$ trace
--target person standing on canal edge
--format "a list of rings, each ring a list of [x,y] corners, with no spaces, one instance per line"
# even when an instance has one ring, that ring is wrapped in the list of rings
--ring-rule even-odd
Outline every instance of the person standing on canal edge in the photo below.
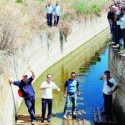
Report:
[[[107,70],[107,71],[104,72],[104,76],[102,76],[101,75],[100,80],[104,80],[103,91],[104,105],[104,112],[102,112],[102,115],[108,116],[106,118],[107,120],[111,120],[112,118],[112,111],[113,107],[112,102],[112,96],[114,92],[118,89],[118,86],[114,78],[111,77],[110,73],[111,72]]]
[[[59,21],[59,17],[61,14],[61,8],[58,1],[57,1],[55,5],[54,4],[53,9],[54,21],[54,26],[57,26]]]
[[[47,25],[51,27],[52,27],[52,7],[50,1],[47,6],[46,4],[46,8],[45,8],[47,16]]]
[[[34,72],[29,68],[31,67],[28,67],[29,70],[32,74],[32,76],[28,78],[28,74],[27,76],[26,74],[22,76],[22,80],[14,81],[13,81],[11,77],[9,80],[10,84],[12,84],[18,86],[21,91],[22,95],[23,99],[24,98],[26,106],[27,106],[29,114],[30,114],[31,122],[33,124],[37,123],[36,122],[35,109],[35,94],[32,84],[33,79],[34,81],[35,76]]]
[[[75,118],[76,118],[76,112],[75,114],[76,108],[77,94],[77,90],[78,92],[78,96],[80,96],[80,89],[78,81],[74,78],[76,78],[76,73],[75,72],[71,72],[71,78],[66,81],[64,87],[64,97],[66,97],[66,101],[64,109],[64,114],[63,118],[67,118],[66,111],[67,113],[67,107],[71,99],[72,103],[72,117]]]
[[[40,87],[40,88],[42,91],[42,115],[41,122],[43,123],[45,119],[46,107],[47,103],[48,105],[48,110],[47,121],[50,122],[51,121],[52,111],[52,97],[53,99],[52,91],[53,89],[57,89],[59,92],[60,90],[56,85],[54,82],[52,82],[53,75],[52,74],[48,74],[47,76],[47,80],[42,83]]]

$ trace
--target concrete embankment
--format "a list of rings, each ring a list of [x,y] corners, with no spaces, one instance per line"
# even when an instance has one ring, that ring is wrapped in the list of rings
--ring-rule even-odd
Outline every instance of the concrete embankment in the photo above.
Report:
[[[113,103],[114,101],[114,106],[116,113],[116,114],[118,118],[118,122],[119,120],[120,125],[124,125],[125,123],[125,54],[118,53],[117,49],[113,48],[112,44],[111,46],[110,44],[109,51],[109,65],[112,75],[116,80],[118,82],[119,88],[115,93],[113,99],[114,97]]]
[[[72,30],[71,34],[67,37],[64,36],[58,29],[59,28],[55,28],[55,37],[53,40],[49,37],[50,36],[43,32],[32,38],[31,37],[31,42],[26,44],[26,45],[21,47],[14,55],[11,59],[11,73],[14,77],[14,79],[21,79],[22,73],[27,72],[27,65],[30,64],[35,73],[37,78],[46,70],[51,66],[64,57],[85,43],[91,39],[92,39],[91,43],[89,44],[92,49],[92,43],[96,43],[96,35],[101,32],[108,27],[107,19],[106,18],[106,14],[104,14],[100,17],[88,18],[89,19],[85,20],[84,19],[79,22],[74,22],[72,25]],[[18,87],[12,86],[12,88],[11,88],[8,82],[8,74],[2,74],[0,77],[1,84],[0,85],[0,92],[1,96],[0,101],[0,125],[14,125],[15,119],[15,109],[16,107],[16,112],[20,106],[22,99],[19,98],[17,92]],[[95,45],[93,48],[96,50],[98,46]],[[94,38],[94,39],[91,38],[95,37]],[[85,46],[88,47],[90,46]]]

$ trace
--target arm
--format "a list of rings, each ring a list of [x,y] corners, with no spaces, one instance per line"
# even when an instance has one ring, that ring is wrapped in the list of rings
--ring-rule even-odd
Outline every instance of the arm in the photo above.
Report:
[[[64,85],[64,91],[63,96],[66,97],[67,93],[67,89],[68,81],[66,81]]]
[[[99,79],[100,80],[104,80],[104,76],[100,76]]]
[[[63,96],[66,97],[67,93],[67,91],[66,93],[67,88],[68,87],[64,86],[64,92]]]
[[[112,91],[113,93],[118,89],[118,85],[116,86],[115,87]]]
[[[12,77],[10,76],[9,80],[10,86],[12,84],[18,86],[19,87],[21,83],[21,80],[14,81]]]
[[[53,89],[58,89],[56,90],[60,91],[59,87],[54,83],[53,84]]]
[[[43,90],[49,88],[51,87],[47,87],[44,82],[43,82],[40,87],[40,90]]]
[[[112,91],[108,94],[112,94],[118,89],[118,85],[115,80],[113,80],[113,84],[114,84],[113,90],[110,90]]]
[[[125,18],[123,16],[120,20],[124,22],[125,22]]]
[[[115,88],[108,93],[111,95],[118,89],[118,85],[116,86],[115,87]]]
[[[77,86],[78,96],[80,96],[80,91],[79,82],[77,80]]]
[[[41,90],[46,89],[51,87],[46,87],[41,85],[40,88]]]
[[[35,77],[35,73],[34,75],[33,69],[32,71],[30,65],[28,68],[32,75],[32,79],[36,78]]]

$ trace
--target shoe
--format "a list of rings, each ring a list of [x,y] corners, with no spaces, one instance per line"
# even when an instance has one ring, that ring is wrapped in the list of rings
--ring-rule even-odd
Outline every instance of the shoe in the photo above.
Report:
[[[51,122],[51,118],[47,118],[47,121],[50,122]]]
[[[34,120],[30,123],[33,125],[37,124],[36,123],[36,120]]]
[[[41,118],[41,123],[44,123],[44,118]]]
[[[113,45],[113,48],[120,48],[119,44],[115,44],[117,45]]]
[[[101,113],[101,116],[107,115],[106,114],[105,110],[104,112]]]
[[[75,119],[76,119],[76,114],[77,116],[76,112],[73,112],[72,118]]]
[[[67,115],[65,113],[63,116],[64,119],[67,119]]]

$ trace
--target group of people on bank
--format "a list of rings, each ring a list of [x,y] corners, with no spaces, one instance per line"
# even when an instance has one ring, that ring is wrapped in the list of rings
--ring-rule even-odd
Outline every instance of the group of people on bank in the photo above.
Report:
[[[52,7],[50,2],[46,5],[45,9],[47,18],[47,25],[51,27],[52,27],[53,19],[54,16],[54,26],[57,26],[59,21],[59,18],[61,14],[61,8],[58,1],[57,1],[55,5]]]
[[[116,2],[109,7],[110,10],[109,11],[107,17],[109,22],[111,34],[112,35],[112,39],[114,43],[115,46],[112,46],[116,48],[121,52],[125,52],[125,0],[121,1],[120,3],[120,1]]]
[[[20,91],[22,92],[22,97],[23,97],[25,101],[25,105],[27,106],[29,114],[30,114],[31,122],[33,124],[35,124],[37,119],[36,120],[35,109],[35,92],[32,85],[32,81],[34,80],[35,76],[34,72],[33,72],[30,67],[29,70],[32,74],[32,76],[28,78],[28,75],[24,74],[22,77],[22,80],[13,81],[13,80],[11,77],[9,80],[10,84],[12,84],[18,86]],[[47,80],[46,80],[41,84],[40,89],[41,91],[42,89],[41,103],[42,101],[42,111],[41,122],[43,123],[45,119],[46,109],[47,104],[48,106],[48,110],[47,121],[49,122],[51,121],[52,113],[52,105],[53,97],[52,90],[54,89],[58,89],[56,90],[60,91],[59,87],[53,82],[52,81],[53,75],[51,74],[47,74]],[[77,95],[80,95],[80,90],[78,81],[75,79],[76,75],[76,73],[75,72],[71,72],[71,78],[67,80],[66,81],[64,85],[64,96],[66,99],[65,105],[64,108],[64,116],[62,117],[66,118],[67,108],[70,100],[72,103],[72,117],[76,118],[75,110],[76,112],[76,105]]]

